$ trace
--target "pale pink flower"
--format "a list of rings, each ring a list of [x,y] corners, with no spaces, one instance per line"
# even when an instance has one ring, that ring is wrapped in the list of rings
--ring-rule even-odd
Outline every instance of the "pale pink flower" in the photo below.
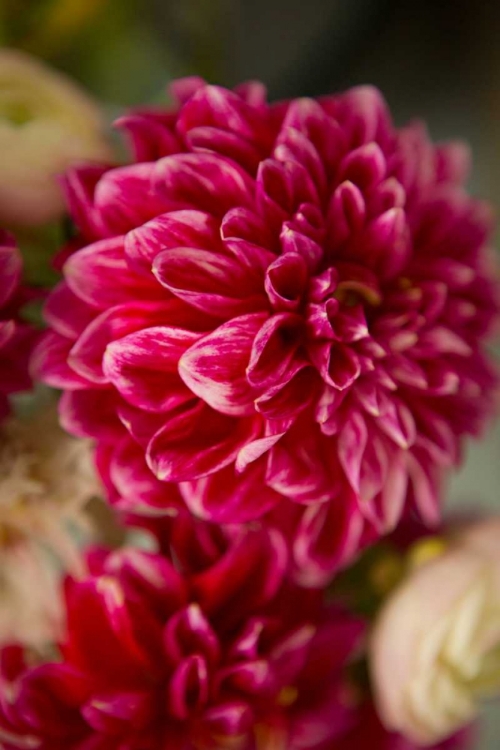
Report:
[[[2,157],[0,168],[0,221],[4,226],[40,224],[57,218],[63,214],[64,204],[58,178],[68,167],[86,161],[102,161],[110,158],[110,149],[104,137],[103,118],[97,105],[70,79],[38,60],[18,50],[3,48],[0,52],[0,146]]]
[[[61,632],[63,611],[59,591],[60,570],[69,569],[77,576],[85,570],[78,547],[78,535],[90,533],[90,524],[83,512],[84,504],[99,492],[99,484],[92,466],[92,454],[88,441],[75,439],[65,434],[58,425],[54,407],[43,409],[28,418],[8,418],[0,429],[0,644],[15,641],[37,646],[52,639]]]
[[[479,700],[500,693],[500,667],[498,658],[500,640],[500,520],[482,522],[462,532],[450,541],[446,551],[431,558],[411,571],[383,606],[376,622],[371,643],[371,668],[376,699],[381,718],[388,728],[400,732],[418,744],[429,745],[442,740],[476,717]]]
[[[150,487],[147,466],[158,479],[153,504],[162,506],[159,482],[180,482],[182,495],[193,512],[221,523],[245,522],[294,503],[305,506],[301,554],[315,560],[322,578],[358,550],[366,536],[391,530],[406,510],[416,508],[428,524],[439,519],[439,485],[444,472],[459,461],[464,435],[479,433],[492,407],[496,377],[485,348],[496,313],[498,290],[487,249],[492,224],[487,207],[469,196],[463,187],[468,171],[468,150],[459,144],[433,145],[421,123],[396,130],[380,92],[365,86],[340,95],[267,105],[261,84],[249,84],[232,91],[191,79],[174,83],[178,109],[131,114],[119,123],[132,137],[137,162],[121,168],[73,170],[67,177],[67,200],[84,246],[66,260],[63,281],[49,298],[45,314],[51,327],[33,362],[36,371],[50,384],[63,390],[60,418],[70,433],[98,438],[103,472],[122,488],[133,474],[129,457],[134,456],[135,487]],[[165,486],[164,508],[171,503],[171,491]],[[327,539],[324,528],[343,530]],[[135,499],[143,507],[152,494]]]

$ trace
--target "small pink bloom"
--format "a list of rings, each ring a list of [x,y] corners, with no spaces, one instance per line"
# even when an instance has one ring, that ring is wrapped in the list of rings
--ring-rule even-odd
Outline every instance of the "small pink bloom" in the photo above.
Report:
[[[289,750],[322,749],[350,727],[353,707],[343,697],[346,664],[359,646],[364,624],[336,607],[323,605],[321,594],[296,587],[285,580],[287,565],[286,545],[278,533],[237,528],[225,531],[182,514],[155,525],[161,551],[153,554],[129,548],[112,553],[97,551],[89,556],[90,575],[81,581],[66,581],[67,634],[61,646],[62,661],[25,668],[19,650],[4,649],[0,683],[0,738],[7,749],[33,747],[42,750],[82,750],[86,748],[153,750],[163,747],[181,750],[246,750],[271,747]]]
[[[500,644],[500,521],[495,519],[482,522],[462,531],[449,545],[445,552],[420,565],[408,575],[384,605],[376,623],[371,642],[371,669],[378,708],[383,722],[389,729],[400,732],[417,744],[428,745],[442,740],[475,718],[479,699],[500,693],[500,681],[496,657]]]
[[[20,310],[33,294],[21,284],[22,270],[22,258],[12,236],[0,229],[0,420],[9,412],[8,395],[30,389],[31,382],[28,372],[28,364],[30,355],[35,342],[36,334],[32,327],[23,321],[20,316]]]
[[[97,439],[115,468],[113,447],[128,435],[159,482],[182,483],[184,499],[194,513],[221,522],[245,522],[284,504],[307,505],[298,559],[308,552],[313,526],[318,536],[321,516],[329,528],[346,530],[329,540],[323,534],[323,578],[359,548],[358,540],[393,529],[407,509],[416,508],[428,525],[439,520],[439,489],[443,474],[459,460],[464,436],[479,433],[491,411],[497,378],[485,349],[498,308],[498,289],[487,249],[492,224],[486,205],[471,198],[463,188],[468,169],[467,148],[456,144],[434,146],[421,124],[396,129],[380,92],[366,86],[335,96],[267,105],[261,84],[250,84],[232,91],[191,79],[174,84],[177,109],[133,113],[118,123],[131,137],[136,161],[114,169],[84,168],[68,174],[66,191],[69,208],[79,228],[80,247],[64,264],[64,279],[50,297],[46,315],[51,327],[35,358],[36,371],[48,383],[64,390],[60,416],[68,431]],[[171,504],[171,492],[165,484],[165,507]]]

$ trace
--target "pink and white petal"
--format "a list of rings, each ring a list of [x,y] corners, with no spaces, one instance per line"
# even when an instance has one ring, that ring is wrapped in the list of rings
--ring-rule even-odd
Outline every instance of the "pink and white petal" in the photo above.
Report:
[[[164,250],[185,247],[207,249],[217,248],[220,243],[220,239],[217,222],[211,214],[193,209],[187,209],[168,212],[160,215],[127,233],[124,243],[124,250],[126,255],[132,263],[145,270],[150,270],[153,262],[159,253]]]
[[[200,249],[179,247],[162,252],[156,258],[153,265],[153,272],[159,283],[177,297],[197,308],[212,315],[227,318],[265,308],[266,302],[263,287],[263,276],[241,263],[233,256]]]
[[[292,313],[279,313],[270,317],[265,321],[255,337],[247,370],[248,381],[259,388],[271,387],[278,383],[289,369],[304,338],[305,329],[302,317]]]
[[[59,403],[59,414],[61,426],[69,433],[78,437],[88,437],[111,441],[115,441],[123,437],[123,427],[117,416],[117,408],[119,401],[113,389],[103,388],[104,389],[91,388],[83,390],[67,391],[61,396]]]
[[[71,390],[89,387],[89,381],[73,369],[68,361],[73,341],[51,330],[45,332],[35,348],[31,358],[30,369],[34,377],[54,388]]]
[[[135,407],[156,413],[170,411],[193,397],[180,378],[177,369],[180,356],[199,338],[199,334],[179,328],[172,328],[165,326],[155,326],[134,332],[110,343],[106,349],[103,361],[103,371],[108,382],[112,383],[124,399]]]
[[[154,166],[152,183],[154,195],[172,202],[172,208],[182,209],[194,207],[220,217],[230,209],[236,206],[251,207],[253,203],[254,182],[250,176],[233,162],[218,155],[205,153],[178,154],[160,159]]]
[[[295,576],[300,584],[309,587],[323,587],[327,585],[338,570],[352,561],[360,550],[362,545],[362,533],[365,521],[348,492],[327,503],[309,506],[302,511],[300,521],[294,534],[293,547],[293,554],[295,565]]]
[[[266,319],[267,313],[254,313],[235,318],[223,324],[212,333],[202,338],[191,346],[179,360],[179,374],[191,391],[213,408],[227,415],[251,415],[254,411],[255,391],[247,380],[246,371],[255,337]]]
[[[297,360],[291,367],[282,383],[268,390],[255,401],[255,409],[267,419],[276,420],[293,419],[317,397],[320,380],[315,370],[308,363]]]
[[[101,476],[105,472],[108,478],[107,484],[112,486],[115,494],[114,504],[121,512],[142,514],[155,513],[169,513],[177,511],[184,504],[177,485],[158,481],[149,468],[146,463],[143,450],[128,434],[113,449],[106,463],[99,462]]]
[[[233,418],[216,412],[201,401],[192,406],[188,405],[185,410],[174,416],[152,437],[147,450],[147,461],[154,474],[162,481],[170,481],[179,482],[193,480],[213,473],[234,462],[241,448],[254,437],[258,428],[256,421],[248,418]]]
[[[44,306],[44,317],[49,326],[61,335],[74,340],[80,335],[95,317],[95,308],[84,301],[72,291],[66,282],[62,281],[52,290]]]
[[[65,263],[64,270],[66,280],[73,293],[95,308],[103,310],[115,305],[128,302],[132,299],[166,299],[166,292],[155,280],[153,276],[148,277],[135,272],[127,265],[122,236],[108,240],[102,240],[75,252]]]
[[[163,324],[167,321],[171,323],[177,317],[189,319],[192,315],[183,314],[191,311],[182,309],[184,304],[174,299],[163,302],[131,302],[115,306],[95,317],[81,334],[71,350],[69,360],[71,365],[76,371],[96,384],[101,384],[109,382],[103,370],[103,358],[108,344],[129,334],[143,329]]]
[[[320,433],[305,425],[301,426],[301,420],[298,420],[288,434],[274,445],[269,452],[266,479],[267,484],[276,491],[297,502],[304,503],[320,503],[331,499],[338,490],[337,483],[332,468],[333,461],[328,454],[328,444]]]
[[[354,493],[359,494],[363,459],[368,440],[368,428],[365,420],[361,413],[357,411],[351,411],[346,419],[342,428],[338,436],[338,449],[339,459],[350,485]]]
[[[308,270],[306,261],[300,254],[288,252],[276,259],[267,269],[264,286],[270,302],[274,309],[278,311],[296,311],[300,306],[306,291],[308,276]]]
[[[181,493],[192,514],[216,523],[246,523],[261,517],[283,500],[282,496],[266,486],[264,481],[265,467],[264,462],[255,462],[242,473],[237,472],[233,466],[229,466],[212,475],[190,482],[181,483],[180,488]]]
[[[154,164],[148,163],[138,163],[114,168],[107,171],[96,184],[94,195],[94,205],[109,235],[122,235],[139,225],[159,214],[164,212],[169,207],[161,196],[156,195],[152,189],[152,179],[154,171]]]

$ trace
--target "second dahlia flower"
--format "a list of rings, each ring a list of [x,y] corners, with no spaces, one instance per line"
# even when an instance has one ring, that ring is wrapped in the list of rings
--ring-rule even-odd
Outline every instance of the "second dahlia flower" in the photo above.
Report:
[[[81,581],[69,580],[66,587],[67,635],[61,645],[61,662],[26,666],[19,648],[4,649],[0,677],[0,739],[4,748],[38,748],[42,750],[160,750],[304,750],[325,749],[350,726],[353,704],[345,667],[359,644],[364,627],[359,620],[335,607],[323,606],[320,594],[291,586],[284,578],[287,565],[285,541],[275,532],[234,529],[230,533],[183,515],[164,527],[165,554],[126,549],[112,553],[96,552],[90,556],[91,575]]]
[[[181,482],[184,499],[194,512],[220,522],[246,522],[288,501],[313,506],[312,521],[342,518],[341,558],[358,546],[367,526],[383,533],[396,523],[406,507],[416,507],[429,524],[438,518],[438,488],[443,471],[459,460],[463,436],[478,433],[491,409],[496,378],[484,348],[497,310],[497,291],[487,249],[491,226],[487,208],[464,191],[469,162],[466,149],[459,144],[433,145],[421,123],[397,129],[379,92],[367,86],[317,100],[303,98],[269,106],[259,83],[230,91],[189,78],[173,85],[179,104],[172,110],[131,114],[120,122],[135,144],[136,163],[108,170],[86,169],[70,173],[67,183],[68,204],[84,245],[64,265],[64,280],[49,299],[46,316],[52,328],[38,351],[35,366],[47,382],[64,390],[60,408],[64,427],[78,435],[90,435],[105,446],[113,475],[132,470],[122,457],[137,451],[147,460],[134,463],[140,485],[147,465],[160,482]],[[325,551],[335,542],[323,539]]]

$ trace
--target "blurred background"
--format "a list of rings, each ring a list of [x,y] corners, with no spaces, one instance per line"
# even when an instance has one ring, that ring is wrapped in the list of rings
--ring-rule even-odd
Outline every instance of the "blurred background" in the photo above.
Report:
[[[76,79],[104,104],[110,120],[126,106],[162,100],[165,84],[176,76],[196,74],[229,87],[247,78],[259,78],[267,84],[270,98],[323,94],[361,83],[373,83],[383,90],[398,125],[416,117],[426,119],[434,139],[463,138],[471,144],[475,159],[471,191],[489,199],[498,210],[500,203],[500,3],[492,0],[280,0],[73,0],[0,0],[0,45],[23,49],[40,56]],[[464,467],[449,489],[451,508],[473,501],[497,509],[500,501],[500,427],[491,431],[488,440],[468,451]],[[478,746],[482,750],[499,750],[500,718],[492,707]]]

